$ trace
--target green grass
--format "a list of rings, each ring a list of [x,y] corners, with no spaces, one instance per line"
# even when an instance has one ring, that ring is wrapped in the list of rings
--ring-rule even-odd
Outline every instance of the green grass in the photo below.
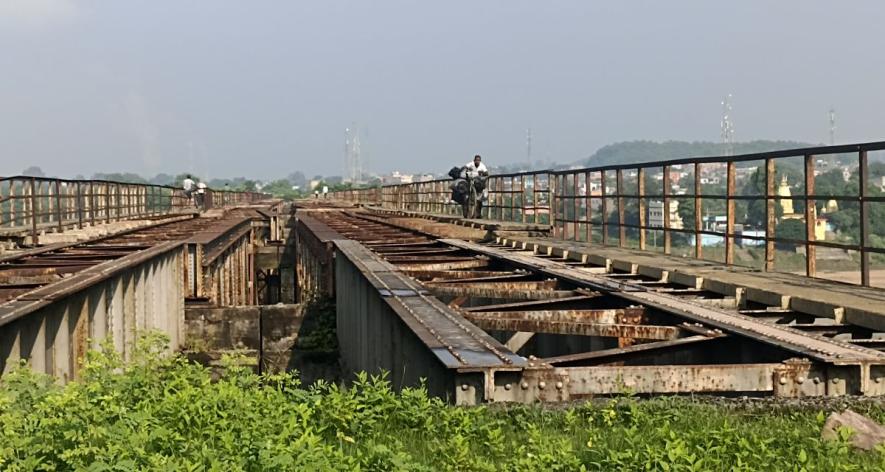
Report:
[[[306,389],[291,375],[257,376],[243,368],[231,367],[222,379],[212,383],[207,370],[176,357],[160,356],[164,341],[153,335],[142,340],[134,360],[124,363],[114,353],[90,353],[82,371],[82,380],[61,386],[24,368],[4,376],[0,388],[0,470],[391,470],[562,471],[587,470],[869,470],[885,468],[883,452],[857,453],[844,442],[822,443],[818,437],[825,413],[816,409],[783,407],[774,410],[746,407],[731,407],[688,399],[666,398],[645,401],[627,397],[561,406],[518,406],[454,407],[429,397],[420,388],[394,393],[385,378],[363,376],[348,390],[323,382]],[[860,410],[880,421],[885,419],[885,411],[871,403]]]

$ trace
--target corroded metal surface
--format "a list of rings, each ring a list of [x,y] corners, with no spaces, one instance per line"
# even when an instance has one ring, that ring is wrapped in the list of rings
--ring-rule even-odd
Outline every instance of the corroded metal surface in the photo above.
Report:
[[[885,354],[834,338],[815,335],[871,335],[838,318],[827,323],[778,307],[748,307],[743,292],[723,295],[707,286],[678,284],[665,274],[639,274],[636,267],[618,267],[625,272],[616,274],[607,262],[601,268],[592,257],[575,260],[566,253],[538,253],[517,245],[481,244],[452,239],[440,239],[405,226],[351,210],[317,212],[314,217],[343,238],[334,244],[382,299],[450,372],[442,375],[455,381],[451,394],[456,402],[563,400],[589,395],[618,393],[626,387],[640,393],[736,392],[789,396],[863,394],[885,394]],[[486,361],[497,357],[498,366]]]
[[[219,305],[247,303],[254,296],[250,290],[252,267],[250,259],[254,218],[265,218],[251,208],[239,211],[218,212],[217,216],[179,219],[141,227],[86,241],[35,249],[4,258],[0,263],[0,370],[7,370],[25,358],[35,370],[44,372],[65,381],[77,376],[80,360],[87,350],[107,338],[126,359],[131,354],[136,333],[145,330],[158,330],[170,336],[170,347],[177,350],[184,334],[182,328],[185,299],[206,294],[201,291],[193,292],[199,285],[196,280],[200,274],[209,274],[203,287],[214,287],[209,302]],[[259,226],[258,231],[266,231],[267,225]]]

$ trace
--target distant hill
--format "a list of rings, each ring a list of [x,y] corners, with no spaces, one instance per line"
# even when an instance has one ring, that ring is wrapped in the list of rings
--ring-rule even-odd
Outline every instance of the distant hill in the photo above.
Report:
[[[576,163],[582,166],[593,167],[620,164],[629,164],[694,157],[705,157],[722,155],[722,143],[702,141],[691,142],[683,141],[671,141],[659,142],[639,140],[610,144],[601,148],[589,157]],[[734,143],[735,154],[746,154],[788,149],[819,146],[814,144],[790,141],[754,140],[756,141]]]

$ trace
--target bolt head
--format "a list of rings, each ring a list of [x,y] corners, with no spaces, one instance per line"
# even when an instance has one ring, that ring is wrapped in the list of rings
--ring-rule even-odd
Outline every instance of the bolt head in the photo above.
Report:
[[[508,383],[504,385],[505,390],[509,391],[512,388],[510,383]]]
[[[546,382],[542,381],[538,383],[538,385],[540,389],[544,389],[546,386]]]
[[[528,383],[526,382],[522,382],[521,385],[521,387],[523,390],[528,389]]]
[[[806,379],[805,378],[800,376],[796,379],[797,383],[802,384],[804,383]]]
[[[877,383],[877,384],[882,382],[882,378],[880,377],[878,377],[874,379],[875,383]]]
[[[563,383],[561,381],[557,381],[555,385],[556,388],[561,390],[563,387]]]
[[[833,384],[838,384],[840,380],[841,379],[835,378],[833,378],[832,381]]]
[[[821,378],[814,378],[813,381],[814,384],[819,384],[821,380],[819,379]]]
[[[781,376],[779,382],[781,385],[785,385],[787,382],[787,378],[785,376]]]
[[[462,391],[467,391],[468,389],[468,385],[466,384],[462,384],[461,387]]]

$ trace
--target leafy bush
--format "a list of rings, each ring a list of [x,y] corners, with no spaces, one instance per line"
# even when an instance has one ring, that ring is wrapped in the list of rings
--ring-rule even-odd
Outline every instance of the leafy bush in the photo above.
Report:
[[[87,355],[80,380],[61,386],[23,367],[5,375],[0,383],[0,470],[187,470],[191,471],[326,470],[466,470],[470,471],[593,470],[865,470],[884,466],[882,453],[853,453],[844,441],[826,445],[818,439],[823,415],[811,410],[759,411],[728,408],[685,399],[636,400],[627,398],[568,407],[510,406],[454,407],[428,396],[422,388],[394,392],[384,376],[360,375],[348,389],[320,381],[307,389],[291,374],[257,375],[231,361],[222,378],[213,383],[206,369],[175,356],[164,356],[165,338],[153,335],[142,338],[131,361],[125,362],[109,346]],[[884,413],[872,406],[863,411],[881,420]]]

